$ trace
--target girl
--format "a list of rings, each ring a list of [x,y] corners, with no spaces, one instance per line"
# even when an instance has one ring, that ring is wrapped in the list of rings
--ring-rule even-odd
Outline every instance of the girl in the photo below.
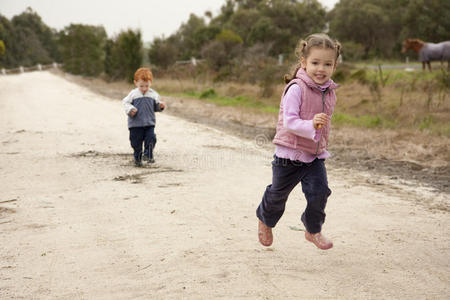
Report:
[[[323,161],[331,155],[327,151],[328,137],[330,129],[330,122],[336,101],[334,89],[338,87],[330,78],[335,70],[340,52],[340,44],[336,41],[331,40],[326,34],[314,34],[307,37],[305,41],[300,41],[296,49],[296,54],[299,62],[292,77],[285,76],[286,86],[282,95],[276,134],[273,142],[276,146],[272,167],[273,175],[272,184],[268,185],[256,213],[259,220],[258,227],[258,235],[260,243],[265,246],[269,246],[273,243],[272,229],[278,222],[285,210],[285,204],[291,191],[300,181],[308,205],[300,218],[306,228],[305,238],[321,249],[330,249],[333,245],[331,241],[321,234],[321,229],[325,219],[325,206],[331,191],[328,187],[326,169]]]

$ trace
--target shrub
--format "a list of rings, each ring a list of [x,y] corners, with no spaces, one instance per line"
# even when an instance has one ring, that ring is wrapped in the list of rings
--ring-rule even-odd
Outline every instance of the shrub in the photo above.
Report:
[[[105,48],[105,72],[109,75],[111,79],[125,79],[132,83],[133,80],[134,72],[141,66],[143,59],[143,44],[141,40],[141,34],[139,30],[137,31],[129,30],[120,33],[115,40],[107,40]]]
[[[364,46],[361,44],[353,42],[343,42],[342,45],[342,58],[343,60],[356,61],[362,60],[365,54]]]
[[[4,55],[6,51],[6,48],[4,43],[1,39],[0,42],[0,55]]]
[[[211,89],[208,89],[202,92],[199,97],[202,99],[208,98],[212,98],[217,96],[217,95],[214,89],[213,88],[209,88]]]

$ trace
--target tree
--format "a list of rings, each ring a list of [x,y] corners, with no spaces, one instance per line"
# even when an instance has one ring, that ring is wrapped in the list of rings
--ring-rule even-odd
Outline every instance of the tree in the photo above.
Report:
[[[271,43],[274,39],[281,31],[276,27],[271,18],[263,16],[258,19],[253,25],[247,37],[247,41],[249,45],[254,45],[257,43]]]
[[[110,39],[107,40],[105,46],[105,59],[104,64],[105,68],[105,72],[112,80],[121,79],[125,79],[132,83],[135,71],[142,65],[143,57],[143,45],[141,37],[141,33],[139,30],[135,31],[129,29],[129,30],[121,32],[114,40]]]
[[[224,63],[229,62],[231,57],[236,60],[244,59],[243,52],[254,45],[263,45],[269,48],[269,55],[276,57],[282,53],[292,53],[299,39],[313,32],[323,32],[326,28],[326,12],[323,6],[316,0],[306,0],[302,1],[286,0],[227,0],[221,8],[219,15],[212,17],[211,13],[206,14],[210,20],[209,24],[202,18],[191,14],[188,21],[181,26],[177,32],[166,39],[162,38],[155,39],[150,50],[151,61],[156,64],[167,66],[169,61],[185,60],[202,55],[209,59],[215,69],[220,68]],[[239,42],[232,47],[227,46],[229,38],[239,37]],[[167,53],[160,53],[163,49],[169,49]],[[233,55],[229,55],[232,49]]]
[[[78,24],[72,24],[64,28],[64,29],[60,34],[60,41],[62,57],[64,62],[64,69],[71,73],[92,76],[98,76],[104,69],[104,48],[107,36],[103,26],[94,26]]]
[[[342,41],[351,41],[363,45],[366,59],[370,51],[387,52],[382,49],[391,48],[395,42],[395,33],[392,28],[391,17],[383,8],[379,1],[375,0],[341,0],[330,13],[331,18],[330,25],[330,29],[331,35],[335,36]]]
[[[23,49],[23,59],[27,62],[23,65],[33,65],[37,63],[49,63],[53,61],[58,60],[59,56],[56,38],[56,32],[48,27],[42,20],[40,16],[29,7],[24,12],[19,15],[13,17],[11,22],[15,29],[15,34],[18,35],[16,42],[20,44],[19,49]]]
[[[210,25],[222,28],[227,24],[233,15],[234,14],[235,6],[235,2],[232,0],[226,0],[225,4],[221,7],[221,11],[219,15],[211,20]]]
[[[359,45],[364,47],[365,59],[371,56],[392,57],[399,56],[402,41],[407,38],[419,38],[426,41],[437,42],[450,39],[450,2],[446,0],[400,0],[396,1],[386,0],[341,0],[329,14],[331,36],[336,36],[343,42],[352,42],[349,44],[355,46]]]
[[[105,43],[104,50],[105,54],[104,65],[104,72],[108,76],[110,80],[117,80],[122,79],[126,76],[124,76],[122,67],[120,63],[121,58],[116,44],[115,40],[111,39],[107,39]]]
[[[206,28],[206,24],[204,19],[195,15],[196,14],[191,14],[187,22],[182,24],[178,30],[176,34],[178,38],[178,42],[180,47],[180,51],[181,59],[189,59],[192,57],[198,57],[200,52],[201,48],[207,39],[201,34]]]
[[[164,68],[166,68],[175,63],[178,53],[178,49],[173,42],[170,41],[170,39],[167,40],[163,38],[155,38],[152,43],[148,53],[149,59],[151,64]]]
[[[121,60],[124,70],[124,74],[126,79],[131,82],[133,81],[134,74],[137,69],[142,66],[143,54],[143,45],[141,37],[141,32],[139,31],[128,30],[128,31],[120,33],[117,39],[117,46],[120,52]]]
[[[227,29],[224,29],[217,35],[215,39],[206,45],[205,46],[202,51],[203,56],[207,59],[212,67],[217,71],[224,66],[230,63],[236,57],[240,56],[241,45],[243,44],[243,40],[239,35],[232,31]]]
[[[4,55],[6,51],[6,48],[3,41],[1,39],[0,42],[0,55]]]
[[[0,15],[0,40],[2,40],[5,48],[5,53],[0,58],[0,66],[8,68],[12,68],[20,66],[30,66],[38,63],[45,64],[59,59],[56,36],[56,32],[43,23],[39,15],[30,8],[27,8],[24,12],[19,15],[13,17],[10,22],[6,17]]]
[[[230,19],[230,23],[229,24],[231,29],[237,33],[243,40],[245,45],[251,45],[253,40],[249,40],[250,34],[253,28],[253,27],[262,16],[260,11],[254,8],[250,9],[242,8],[244,9],[238,9],[233,15]]]
[[[4,44],[5,50],[4,55],[0,56],[0,67],[5,68],[12,68],[17,66],[18,62],[16,56],[16,52],[14,51],[15,37],[13,25],[11,23],[6,17],[0,15],[0,39]]]
[[[436,42],[450,40],[450,2],[446,0],[412,0],[407,3],[405,11],[403,15],[402,38],[419,38],[425,40],[423,41]]]

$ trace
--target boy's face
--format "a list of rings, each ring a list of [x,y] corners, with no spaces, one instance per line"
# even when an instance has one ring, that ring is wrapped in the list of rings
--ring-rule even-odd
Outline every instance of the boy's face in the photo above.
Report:
[[[144,94],[148,91],[151,85],[151,81],[147,81],[139,80],[138,81],[134,81],[136,87]]]

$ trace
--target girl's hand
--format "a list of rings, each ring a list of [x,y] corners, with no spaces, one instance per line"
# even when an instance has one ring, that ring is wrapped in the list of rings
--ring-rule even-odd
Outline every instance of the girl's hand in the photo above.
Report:
[[[165,109],[165,107],[166,107],[164,103],[160,102],[160,104],[159,105],[161,110]]]
[[[324,113],[318,113],[320,114],[316,114],[313,119],[313,125],[316,130],[320,128],[328,123],[329,119],[328,115]]]
[[[136,115],[137,111],[138,110],[134,108],[129,112],[129,116],[132,117],[134,117]]]

